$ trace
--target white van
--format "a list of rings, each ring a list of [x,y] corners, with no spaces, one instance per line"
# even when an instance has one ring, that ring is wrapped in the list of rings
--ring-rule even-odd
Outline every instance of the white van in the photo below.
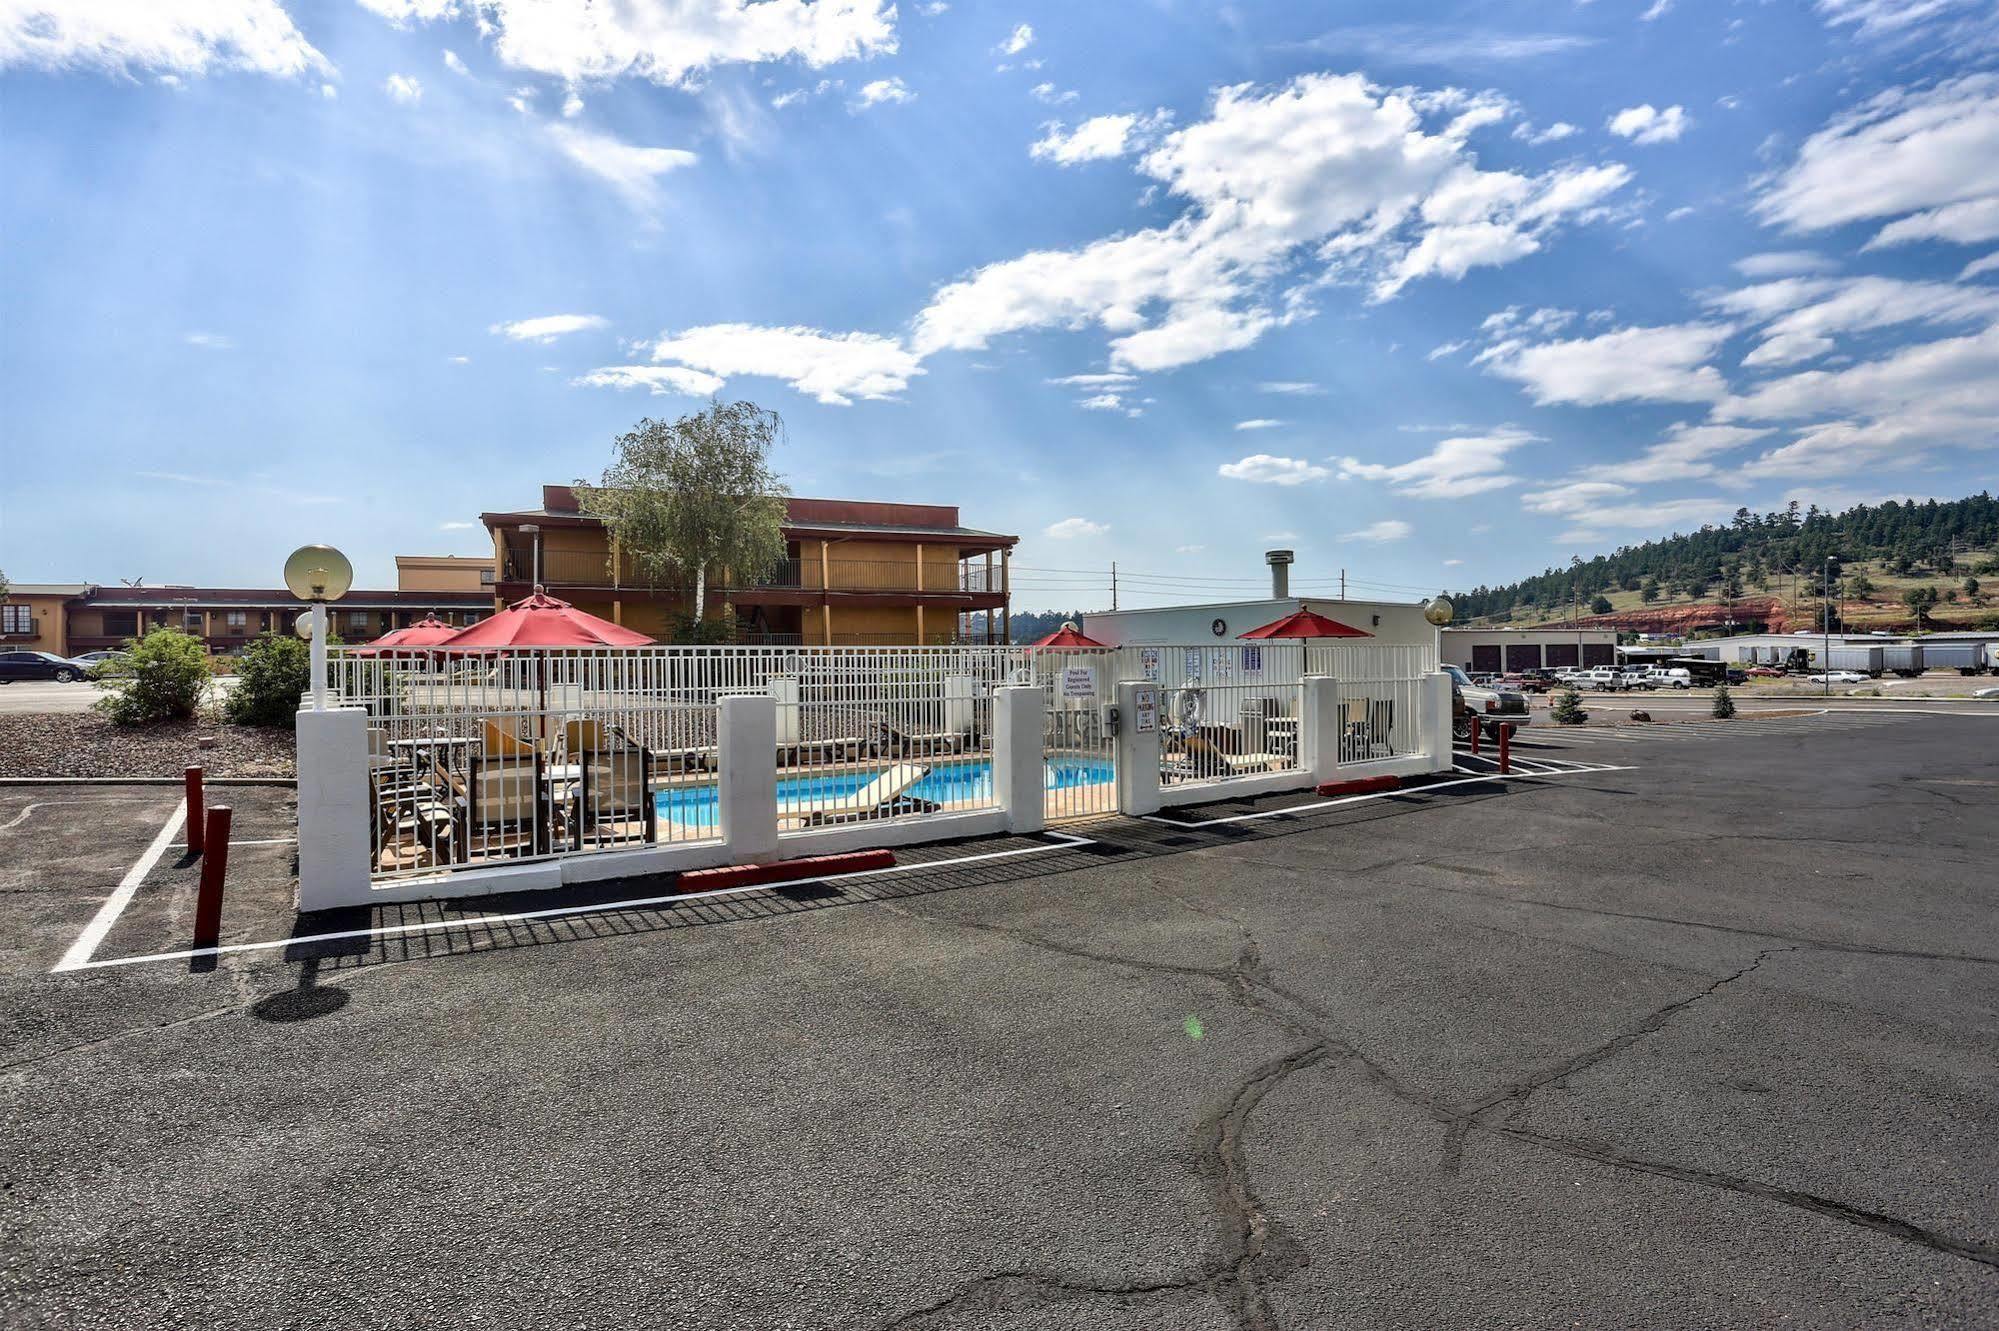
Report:
[[[1692,689],[1694,685],[1690,671],[1683,667],[1655,668],[1649,677],[1653,688]]]

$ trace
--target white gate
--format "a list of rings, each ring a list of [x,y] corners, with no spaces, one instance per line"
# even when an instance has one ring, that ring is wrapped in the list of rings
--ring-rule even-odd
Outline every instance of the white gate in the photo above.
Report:
[[[1046,706],[1045,746],[1046,760],[1046,817],[1052,822],[1093,818],[1117,812],[1114,742],[1106,711],[1115,702],[1119,655],[1115,649],[1045,649],[1032,652],[1022,670],[1043,689]]]

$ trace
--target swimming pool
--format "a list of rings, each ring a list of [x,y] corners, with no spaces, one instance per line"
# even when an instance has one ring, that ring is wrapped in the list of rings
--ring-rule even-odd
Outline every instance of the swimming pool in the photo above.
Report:
[[[993,800],[991,763],[987,760],[937,763],[905,793],[913,797],[942,804],[990,805]],[[777,784],[778,805],[831,804],[853,795],[881,773],[867,770],[782,779]],[[718,823],[718,788],[713,784],[662,789],[655,798],[659,816],[685,827],[714,828]],[[1107,759],[1056,758],[1046,762],[1045,789],[1054,790],[1114,782],[1114,765]]]

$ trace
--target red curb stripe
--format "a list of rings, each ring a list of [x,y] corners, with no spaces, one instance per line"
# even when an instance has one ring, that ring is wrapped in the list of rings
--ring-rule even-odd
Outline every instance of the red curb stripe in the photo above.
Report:
[[[1319,784],[1316,788],[1316,794],[1323,796],[1334,796],[1372,792],[1399,788],[1403,782],[1400,776],[1384,775]]]
[[[894,853],[884,848],[791,860],[774,863],[716,867],[682,873],[674,884],[677,892],[707,891],[722,888],[748,886],[891,868],[896,864]]]

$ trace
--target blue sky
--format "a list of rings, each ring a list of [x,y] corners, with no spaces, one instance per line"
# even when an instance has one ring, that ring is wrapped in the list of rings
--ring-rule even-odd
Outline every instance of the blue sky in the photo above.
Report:
[[[1130,604],[1253,589],[1266,546],[1295,546],[1301,585],[1348,568],[1356,591],[1398,595],[1513,576],[1755,507],[1968,494],[1999,478],[1999,23],[1986,0],[1524,0],[1513,3],[1026,4],[634,0],[585,22],[579,0],[17,0],[0,8],[0,129],[5,143],[0,564],[13,579],[272,584],[289,548],[326,539],[353,554],[364,585],[392,585],[394,553],[480,552],[479,512],[532,504],[541,483],[595,475],[633,420],[694,410],[715,391],[778,409],[789,430],[779,462],[799,494],[957,502],[970,525],[1021,533],[1018,605],[1095,605],[1114,559]]]

